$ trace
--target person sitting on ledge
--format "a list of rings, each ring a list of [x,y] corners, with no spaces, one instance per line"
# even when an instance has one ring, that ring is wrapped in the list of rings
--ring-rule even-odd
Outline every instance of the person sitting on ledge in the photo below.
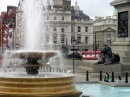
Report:
[[[109,76],[108,72],[107,72],[104,79],[105,82],[109,82]]]
[[[118,78],[116,82],[116,84],[118,84],[123,83],[121,81],[121,77],[119,75]]]

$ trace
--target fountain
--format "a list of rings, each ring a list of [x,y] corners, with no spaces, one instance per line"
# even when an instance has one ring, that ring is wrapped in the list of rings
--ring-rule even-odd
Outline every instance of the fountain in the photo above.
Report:
[[[10,57],[14,56],[26,61],[21,63],[24,68],[25,68],[26,72],[4,72],[0,74],[0,96],[5,97],[78,97],[83,93],[77,90],[76,89],[74,81],[74,75],[72,74],[61,73],[51,72],[38,72],[40,66],[46,65],[46,63],[41,63],[40,60],[48,59],[46,60],[48,60],[58,54],[58,51],[55,51],[51,49],[50,51],[41,49],[41,45],[42,39],[44,37],[40,37],[41,35],[45,36],[42,33],[41,26],[42,28],[42,23],[40,22],[42,14],[43,5],[47,4],[45,2],[47,0],[21,0],[22,5],[23,25],[22,30],[23,28],[25,38],[24,39],[24,43],[23,50],[15,51],[8,51],[4,54],[7,56],[11,56]],[[7,66],[8,65],[5,61],[4,63],[6,63],[3,65]]]

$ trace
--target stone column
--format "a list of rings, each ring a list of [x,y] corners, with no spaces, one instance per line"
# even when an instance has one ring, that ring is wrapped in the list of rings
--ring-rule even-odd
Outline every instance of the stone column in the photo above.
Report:
[[[114,0],[114,1],[110,3],[113,7],[114,6],[117,11],[117,29],[116,36],[116,40],[113,44],[112,42],[111,48],[112,46],[112,50],[114,53],[118,53],[120,55],[121,59],[120,63],[121,62],[123,66],[123,69],[128,69],[127,66],[129,67],[129,71],[130,69],[130,0]]]

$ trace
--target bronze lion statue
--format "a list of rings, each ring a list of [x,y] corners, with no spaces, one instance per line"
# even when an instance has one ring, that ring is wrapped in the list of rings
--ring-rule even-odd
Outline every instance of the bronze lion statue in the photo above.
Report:
[[[95,64],[105,64],[106,65],[119,63],[120,61],[120,57],[118,53],[114,54],[116,53],[112,53],[112,51],[110,47],[107,45],[105,43],[101,49],[101,51],[99,59],[97,63]]]

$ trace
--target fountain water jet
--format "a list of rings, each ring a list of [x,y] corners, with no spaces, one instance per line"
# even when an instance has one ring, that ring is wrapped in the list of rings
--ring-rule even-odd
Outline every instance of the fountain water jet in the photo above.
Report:
[[[38,70],[40,65],[39,60],[42,59],[44,60],[46,58],[48,59],[54,56],[59,52],[55,51],[42,51],[41,48],[41,44],[45,45],[44,44],[44,41],[41,39],[46,37],[40,37],[45,35],[46,34],[42,33],[42,23],[44,23],[40,21],[42,20],[43,6],[46,10],[46,2],[49,0],[21,0],[22,6],[23,23],[22,21],[23,25],[24,39],[24,47],[23,51],[7,51],[6,54],[8,55],[15,56],[15,55],[22,59],[26,60],[26,62],[22,64],[25,67],[27,74],[24,72],[17,72],[1,73],[0,76],[0,96],[5,97],[79,97],[81,94],[81,92],[76,90],[74,80],[74,75],[72,74],[59,73],[39,72],[39,74],[38,75]]]

